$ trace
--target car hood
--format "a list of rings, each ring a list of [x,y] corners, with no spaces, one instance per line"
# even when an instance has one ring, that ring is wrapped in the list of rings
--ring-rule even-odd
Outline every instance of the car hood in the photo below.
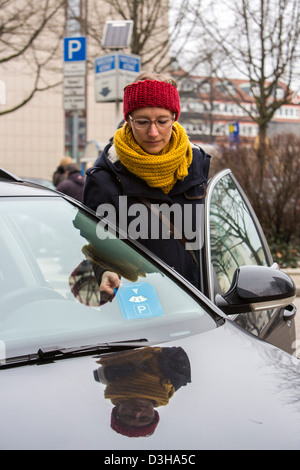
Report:
[[[159,346],[183,350],[189,362],[190,379],[173,393],[169,393],[169,402],[156,407],[159,417],[159,422],[151,437],[129,437],[116,432],[111,427],[111,415],[113,404],[107,393],[107,384],[94,379],[99,368],[99,356],[81,357],[40,364],[0,370],[1,385],[0,394],[0,412],[1,418],[0,449],[136,449],[169,449],[184,450],[207,449],[300,449],[300,396],[299,361],[274,347],[246,333],[229,321],[215,330]],[[126,353],[118,353],[122,371],[126,369],[121,356]],[[169,382],[160,380],[160,384],[167,388]],[[134,383],[133,375],[127,383]],[[165,364],[161,369],[171,369]],[[140,370],[145,367],[146,360]]]

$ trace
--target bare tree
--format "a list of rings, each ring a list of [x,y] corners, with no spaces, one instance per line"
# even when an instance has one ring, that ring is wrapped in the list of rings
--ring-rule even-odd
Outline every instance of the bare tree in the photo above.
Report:
[[[3,69],[9,67],[10,71],[15,70],[22,65],[22,73],[30,76],[30,85],[24,90],[22,98],[19,94],[18,100],[9,107],[0,111],[0,115],[8,114],[20,108],[32,99],[36,92],[41,91],[57,86],[61,81],[49,73],[52,61],[61,50],[62,38],[64,34],[65,22],[65,11],[67,0],[18,0],[0,0],[0,64]]]
[[[242,146],[237,150],[232,148],[224,147],[217,158],[213,158],[211,164],[211,176],[222,169],[230,167],[233,172],[238,178],[251,203],[267,237],[273,257],[281,266],[287,267],[292,266],[297,268],[300,257],[300,138],[293,134],[278,134],[270,139],[270,146],[268,154],[263,187],[259,188],[255,179],[255,175],[260,164],[257,153],[250,147]]]
[[[181,35],[184,20],[189,10],[189,0],[179,0],[176,5],[172,5],[172,16],[170,19],[169,0],[103,0],[103,2],[96,2],[93,6],[93,15],[88,18],[86,28],[89,39],[93,45],[92,49],[96,50],[97,54],[106,52],[102,46],[102,34],[105,22],[109,19],[116,20],[120,19],[125,20],[133,20],[133,32],[130,47],[130,53],[139,55],[141,59],[141,68],[150,68],[158,72],[165,71],[169,69],[173,59],[170,54],[170,44]],[[107,10],[105,10],[103,4],[106,4]],[[195,14],[193,17],[196,20]]]
[[[141,59],[141,67],[146,69],[150,67],[154,70],[160,72],[169,70],[173,59],[170,55],[170,45],[183,36],[186,41],[191,33],[184,27],[184,20],[191,11],[190,6],[194,0],[179,0],[172,3],[172,13],[170,17],[169,0],[22,0],[0,0],[0,65],[11,73],[19,68],[30,77],[31,85],[26,87],[22,81],[22,97],[18,96],[18,101],[11,103],[9,107],[0,110],[0,115],[10,113],[20,108],[30,101],[37,92],[58,86],[62,80],[61,73],[51,73],[61,71],[61,57],[62,39],[66,32],[66,14],[68,18],[68,25],[73,25],[77,33],[87,36],[89,46],[88,50],[87,67],[93,68],[93,60],[95,56],[106,52],[102,46],[102,35],[104,26],[107,19],[118,19],[133,20],[133,33],[130,48],[131,53],[139,55]],[[197,14],[189,17],[190,26],[197,21]],[[178,51],[183,47],[185,41],[181,41]]]
[[[255,106],[251,107],[245,106],[239,97],[234,94],[230,95],[257,124],[259,129],[259,145],[258,152],[262,163],[260,172],[263,168],[263,163],[266,153],[266,138],[268,125],[277,110],[283,105],[291,102],[291,88],[297,77],[297,63],[299,59],[300,19],[300,0],[243,0],[203,2],[195,0],[199,28],[195,30],[190,49],[194,51],[193,63],[194,67],[202,62],[207,41],[213,42],[218,62],[217,75],[220,80],[233,76],[248,79],[251,93],[255,101]],[[220,64],[220,53],[223,59]]]

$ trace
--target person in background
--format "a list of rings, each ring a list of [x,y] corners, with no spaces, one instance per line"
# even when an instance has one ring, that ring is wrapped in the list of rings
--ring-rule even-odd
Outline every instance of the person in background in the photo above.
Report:
[[[71,164],[66,165],[65,169],[66,173],[66,178],[57,185],[56,189],[61,192],[68,195],[81,202],[83,201],[84,178],[82,174],[78,165],[74,163],[69,163]]]
[[[74,163],[74,160],[69,156],[65,156],[61,159],[60,163],[53,174],[52,181],[55,187],[57,187],[58,184],[66,178],[66,166],[69,164]]]

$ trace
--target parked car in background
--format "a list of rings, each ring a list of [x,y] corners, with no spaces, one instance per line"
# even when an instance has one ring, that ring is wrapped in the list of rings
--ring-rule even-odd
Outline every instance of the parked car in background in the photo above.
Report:
[[[240,187],[230,171],[221,172],[210,181],[203,213],[203,229],[201,247],[202,286],[199,292],[178,274],[133,240],[120,236],[117,229],[78,202],[60,193],[27,182],[0,169],[0,412],[3,424],[0,433],[0,449],[62,449],[143,450],[147,459],[147,451],[171,449],[190,451],[197,449],[299,449],[300,413],[299,373],[300,363],[292,354],[295,285],[289,276],[274,267],[263,233]],[[109,301],[103,300],[99,291],[99,277],[104,270],[117,272],[123,284]]]

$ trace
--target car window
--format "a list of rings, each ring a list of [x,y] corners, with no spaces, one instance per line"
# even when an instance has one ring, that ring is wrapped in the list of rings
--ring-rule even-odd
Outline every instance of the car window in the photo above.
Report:
[[[60,197],[35,198],[6,198],[5,204],[1,198],[0,212],[0,340],[5,346],[7,355],[14,355],[18,352],[31,352],[40,347],[57,345],[63,347],[110,341],[119,341],[145,338],[151,341],[166,341],[215,328],[215,323],[208,313],[209,308],[203,305],[162,270],[125,240],[119,239],[94,217]],[[103,300],[99,293],[99,286],[104,270],[117,273],[122,285],[110,301]]]
[[[262,265],[267,266],[268,262],[265,244],[259,231],[253,214],[250,212],[249,207],[236,184],[231,174],[225,174],[213,184],[213,190],[211,191],[209,209],[209,234],[210,262],[213,268],[214,274],[217,278],[218,287],[222,293],[227,292],[230,287],[236,268],[243,265]]]

